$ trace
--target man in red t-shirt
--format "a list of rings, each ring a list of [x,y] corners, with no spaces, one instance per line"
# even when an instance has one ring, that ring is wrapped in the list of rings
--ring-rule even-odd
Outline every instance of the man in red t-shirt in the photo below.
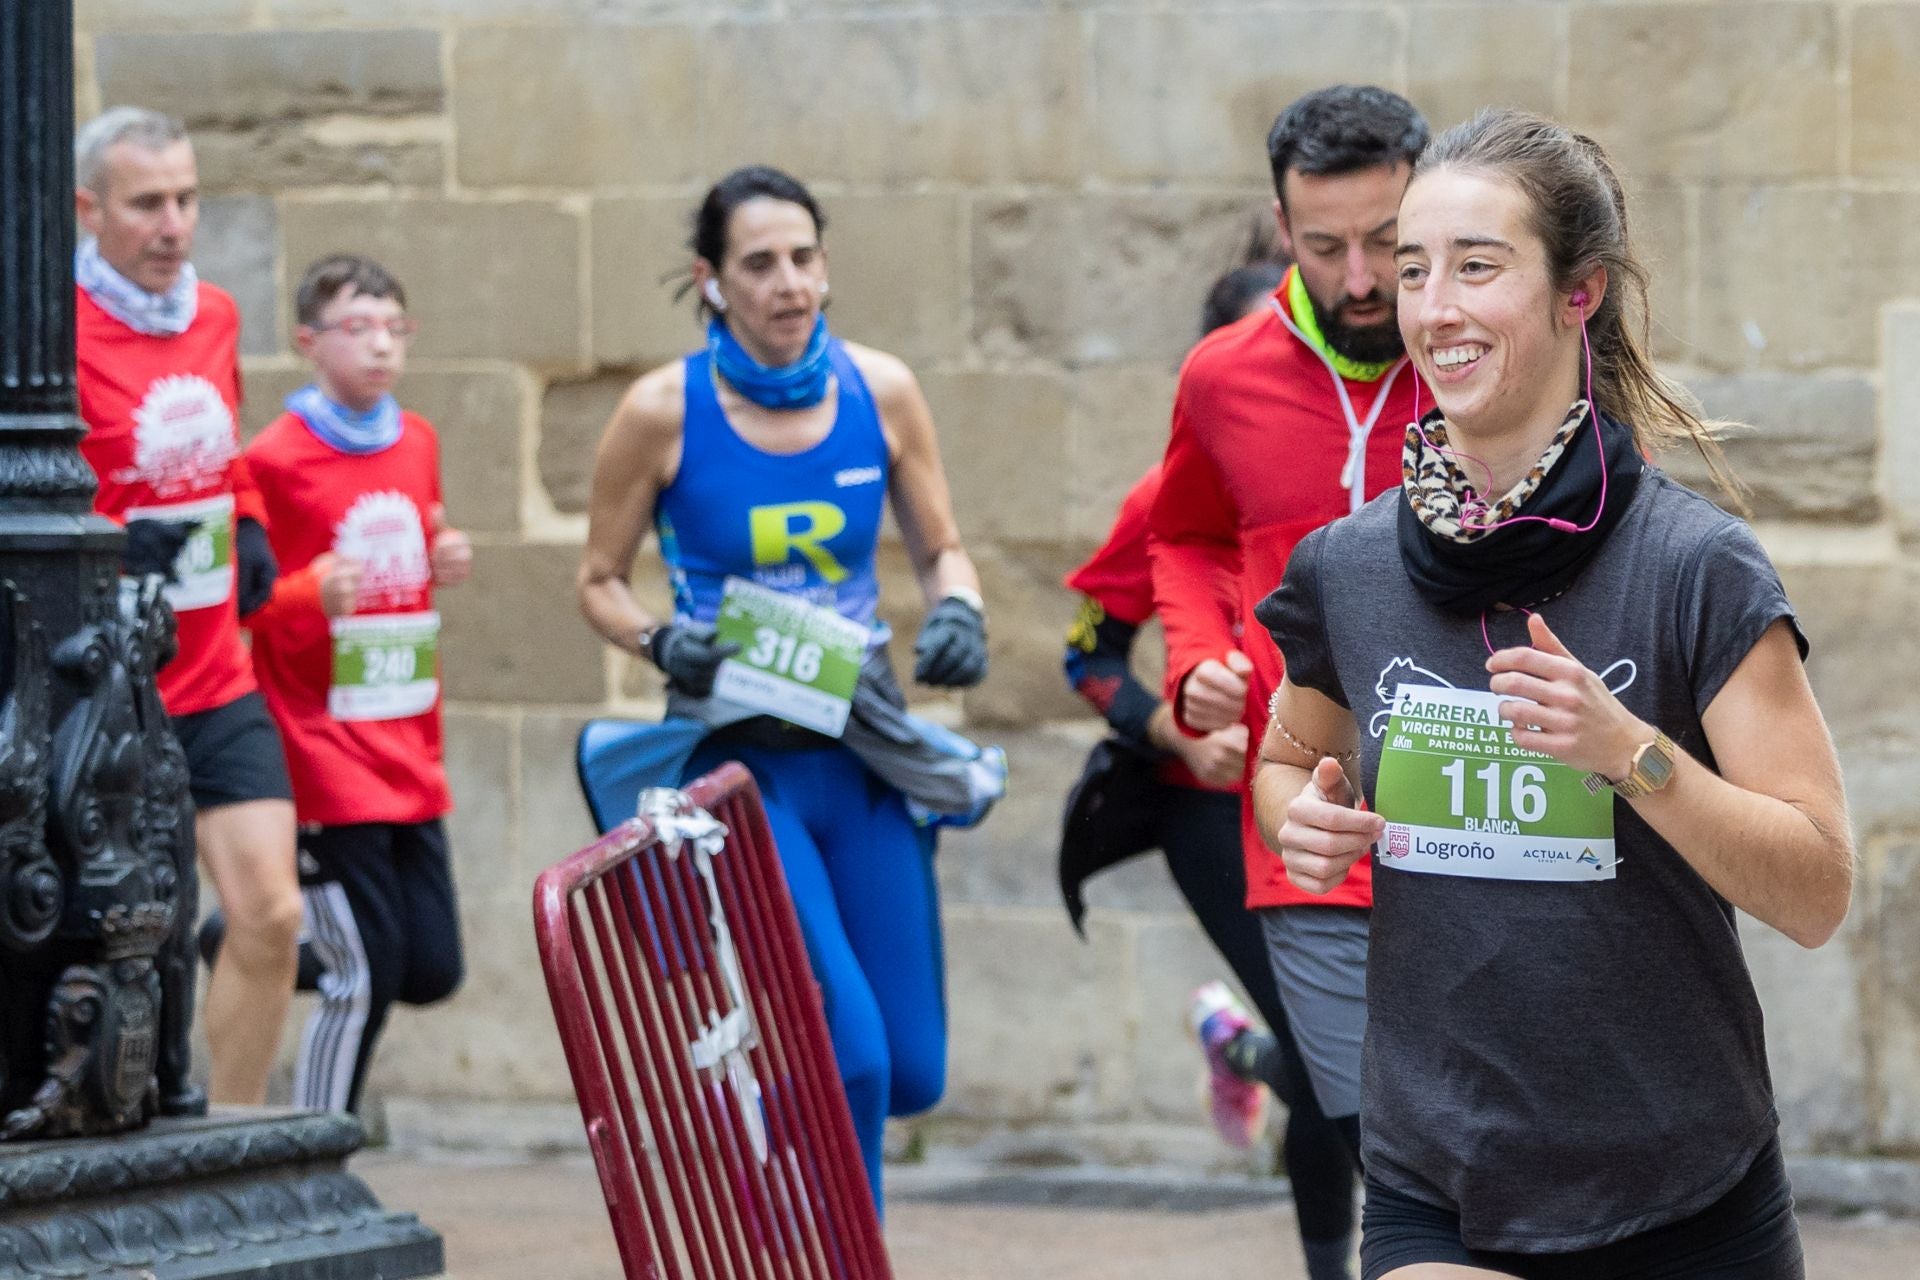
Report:
[[[1154,597],[1168,643],[1168,695],[1182,730],[1198,735],[1244,722],[1256,744],[1264,735],[1268,699],[1281,681],[1281,656],[1253,615],[1254,605],[1280,582],[1288,556],[1301,538],[1399,481],[1402,445],[1418,382],[1404,355],[1394,310],[1396,229],[1399,200],[1429,132],[1419,113],[1400,96],[1372,87],[1338,86],[1308,94],[1282,112],[1268,138],[1280,240],[1296,264],[1267,307],[1204,338],[1182,366],[1160,492],[1151,515]],[[1370,868],[1363,859],[1343,886],[1321,898],[1297,890],[1255,826],[1243,795],[1242,838],[1250,906],[1259,912],[1281,997],[1322,1107],[1358,1149],[1359,1053],[1365,1022],[1364,996]]]
[[[451,866],[442,819],[452,806],[444,767],[435,590],[465,581],[472,565],[469,540],[443,520],[437,434],[425,419],[401,409],[393,394],[414,328],[399,281],[369,258],[337,253],[308,268],[296,294],[297,346],[313,364],[315,380],[287,398],[287,411],[254,438],[246,453],[267,509],[274,550],[285,569],[268,604],[252,617],[254,667],[271,711],[285,738],[298,816],[303,889],[321,1000],[307,1023],[295,1071],[293,1101],[297,1106],[356,1111],[372,1052],[392,1003],[428,1004],[449,996],[462,980],[463,960]]]
[[[88,236],[76,253],[77,386],[87,433],[79,447],[99,478],[95,509],[128,527],[127,573],[161,572],[177,622],[179,653],[158,676],[159,691],[187,757],[198,850],[230,925],[230,940],[212,974],[204,1006],[211,1060],[210,1097],[218,1104],[259,1104],[265,1094],[293,984],[301,906],[295,869],[293,805],[278,737],[256,688],[238,620],[266,600],[275,572],[258,500],[239,450],[238,310],[227,293],[197,280],[189,261],[199,211],[194,151],[180,122],[151,111],[121,106],[92,121],[76,138],[77,214]]]

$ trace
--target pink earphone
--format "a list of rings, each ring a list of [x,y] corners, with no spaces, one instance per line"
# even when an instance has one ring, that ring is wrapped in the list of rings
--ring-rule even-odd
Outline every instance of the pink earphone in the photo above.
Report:
[[[1600,462],[1601,478],[1599,501],[1593,516],[1582,526],[1559,517],[1515,516],[1489,523],[1463,518],[1484,514],[1488,508],[1471,488],[1466,489],[1461,527],[1489,532],[1508,525],[1529,522],[1544,523],[1561,532],[1578,534],[1589,532],[1597,526],[1606,505],[1608,480],[1604,443],[1600,439],[1599,417],[1593,399],[1592,356],[1585,309],[1591,295],[1584,289],[1578,289],[1569,297],[1570,304],[1582,309],[1580,315],[1585,362],[1588,411],[1593,417],[1595,440]],[[1413,379],[1414,413],[1413,426],[1425,443],[1437,452],[1476,463],[1486,471],[1491,482],[1492,468],[1482,460],[1466,453],[1434,445],[1420,425],[1419,406],[1420,379]]]

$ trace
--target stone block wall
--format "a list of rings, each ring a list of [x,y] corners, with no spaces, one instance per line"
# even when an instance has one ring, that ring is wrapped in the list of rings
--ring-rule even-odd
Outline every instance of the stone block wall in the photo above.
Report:
[[[651,671],[604,651],[576,618],[571,585],[594,441],[626,381],[698,340],[691,314],[660,281],[685,266],[686,214],[708,182],[739,163],[773,161],[813,183],[829,213],[836,328],[912,361],[934,407],[964,528],[994,605],[994,675],[942,712],[1009,746],[1017,791],[990,826],[945,843],[954,1052],[948,1115],[991,1122],[1193,1122],[1189,1048],[1177,1022],[1185,990],[1216,969],[1158,868],[1143,862],[1099,884],[1087,943],[1067,931],[1050,883],[1057,804],[1093,732],[1057,676],[1058,639],[1072,609],[1057,579],[1101,534],[1121,493],[1161,449],[1175,373],[1205,288],[1267,213],[1264,130],[1293,95],[1336,79],[1373,80],[1407,92],[1443,126],[1492,101],[1538,107],[1593,132],[1620,158],[1656,286],[1658,352],[1717,411],[1755,424],[1731,449],[1817,646],[1811,668],[1845,758],[1864,855],[1860,901],[1842,939],[1813,956],[1753,930],[1790,1137],[1797,1148],[1914,1151],[1920,1139],[1920,746],[1915,640],[1920,442],[1920,241],[1920,147],[1912,132],[1920,5],[1873,0],[1389,2],[1090,0],[78,0],[79,112],[134,101],[180,113],[194,129],[207,196],[199,265],[242,301],[251,424],[266,420],[301,375],[288,350],[290,288],[309,259],[334,248],[373,252],[403,277],[422,327],[403,397],[442,426],[451,514],[479,544],[475,585],[445,597],[455,830],[473,976],[449,1007],[394,1020],[378,1089],[483,1099],[566,1095],[527,928],[532,875],[590,835],[572,778],[571,737],[586,716],[651,708],[659,690]],[[894,552],[887,606],[910,634],[918,604]],[[1623,957],[1618,981],[1653,981]]]

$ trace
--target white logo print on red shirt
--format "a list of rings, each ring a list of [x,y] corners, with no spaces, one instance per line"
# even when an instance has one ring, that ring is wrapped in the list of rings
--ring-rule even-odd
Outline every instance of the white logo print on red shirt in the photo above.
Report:
[[[362,568],[357,605],[357,612],[413,607],[432,579],[425,534],[418,508],[412,500],[396,490],[366,492],[357,499],[335,527],[334,553],[360,562]]]
[[[187,496],[216,486],[239,451],[233,417],[215,385],[197,374],[185,373],[157,378],[134,412],[134,463],[111,477],[119,484],[146,484],[160,500]]]

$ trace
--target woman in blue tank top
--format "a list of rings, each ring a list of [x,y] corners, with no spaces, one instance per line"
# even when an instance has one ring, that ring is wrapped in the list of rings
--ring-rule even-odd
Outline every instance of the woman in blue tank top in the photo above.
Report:
[[[691,778],[730,758],[745,762],[759,784],[826,1009],[831,1038],[877,1205],[884,1119],[930,1108],[944,1088],[946,1034],[941,945],[931,846],[900,791],[877,776],[837,735],[833,697],[803,690],[805,706],[776,715],[738,680],[743,664],[720,665],[741,646],[721,639],[715,622],[778,595],[776,608],[842,620],[842,644],[866,650],[861,690],[901,701],[883,660],[888,631],[877,615],[876,543],[887,497],[929,608],[915,645],[915,680],[944,688],[976,685],[987,672],[985,625],[976,571],[960,542],[928,406],[912,372],[896,357],[831,337],[821,308],[828,291],[822,216],[811,194],[791,176],[758,165],[733,172],[710,190],[695,216],[693,282],[709,324],[707,349],[643,375],[628,391],[604,432],[594,470],[579,597],[588,620],[610,643],[655,662],[667,676],[670,710],[713,726],[686,769]],[[675,597],[671,620],[653,618],[630,590],[629,573],[648,527],[656,528]],[[790,656],[806,649],[798,623],[762,628],[766,653],[741,655],[808,680],[821,664]]]

